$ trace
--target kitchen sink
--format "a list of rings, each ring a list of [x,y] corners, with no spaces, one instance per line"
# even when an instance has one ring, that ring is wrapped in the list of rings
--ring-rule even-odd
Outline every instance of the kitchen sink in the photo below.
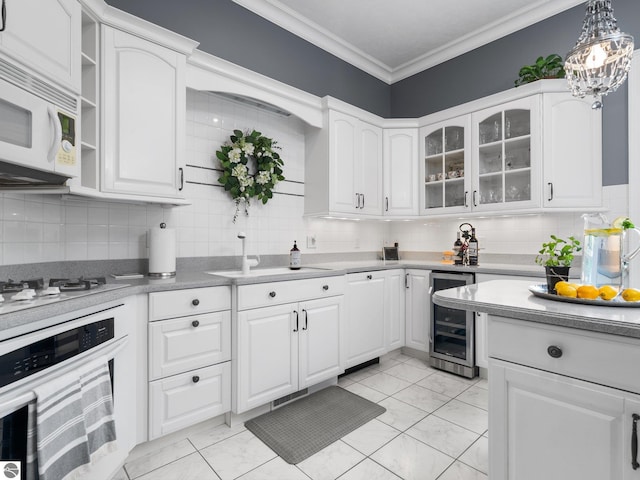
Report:
[[[294,270],[287,267],[278,267],[276,268],[261,268],[253,269],[247,274],[243,274],[241,270],[217,271],[207,271],[206,274],[226,277],[231,278],[251,278],[263,276],[274,276],[301,273],[324,271],[329,270],[325,268],[311,267],[301,267],[300,269]]]

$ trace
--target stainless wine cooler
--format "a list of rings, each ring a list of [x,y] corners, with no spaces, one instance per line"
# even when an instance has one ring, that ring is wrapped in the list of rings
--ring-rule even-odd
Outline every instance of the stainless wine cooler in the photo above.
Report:
[[[473,312],[444,307],[435,304],[430,299],[431,326],[430,324],[429,345],[430,363],[432,367],[470,378],[477,376],[478,368],[475,364],[475,345],[474,316]],[[474,273],[431,272],[430,293],[441,290],[458,287],[475,283]]]

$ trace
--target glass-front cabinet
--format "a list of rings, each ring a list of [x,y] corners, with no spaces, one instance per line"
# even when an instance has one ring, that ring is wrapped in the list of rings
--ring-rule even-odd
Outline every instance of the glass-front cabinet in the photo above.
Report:
[[[421,192],[421,214],[449,212],[464,211],[469,209],[469,189],[470,161],[468,154],[468,146],[470,142],[470,118],[468,115],[425,127],[421,131],[421,181],[423,185]]]
[[[494,210],[524,208],[539,206],[538,179],[540,137],[539,124],[539,97],[529,97],[472,114],[473,130],[473,184],[471,196],[472,210]]]

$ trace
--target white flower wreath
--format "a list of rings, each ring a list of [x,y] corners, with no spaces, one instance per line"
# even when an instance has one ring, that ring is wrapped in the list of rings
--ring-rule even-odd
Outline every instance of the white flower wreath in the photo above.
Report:
[[[222,173],[218,180],[231,195],[236,204],[236,211],[233,218],[234,224],[237,218],[241,202],[244,202],[245,213],[247,216],[251,198],[256,197],[265,205],[273,195],[273,189],[276,184],[284,179],[282,167],[283,163],[279,155],[275,150],[280,148],[275,141],[254,130],[250,133],[243,134],[241,130],[235,130],[230,137],[231,142],[224,145],[215,153],[222,166]],[[252,174],[250,169],[255,163],[255,170]]]

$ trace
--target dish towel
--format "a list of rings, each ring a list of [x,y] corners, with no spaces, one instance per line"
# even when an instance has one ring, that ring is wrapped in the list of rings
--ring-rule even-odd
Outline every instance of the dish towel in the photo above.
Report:
[[[35,470],[39,474],[32,479],[47,480],[73,480],[88,472],[92,461],[115,449],[115,428],[110,378],[107,363],[85,367],[46,383],[35,389],[35,422],[35,430],[28,433],[29,446],[27,452],[28,461],[27,470],[32,476]],[[31,462],[37,464],[34,469]]]

